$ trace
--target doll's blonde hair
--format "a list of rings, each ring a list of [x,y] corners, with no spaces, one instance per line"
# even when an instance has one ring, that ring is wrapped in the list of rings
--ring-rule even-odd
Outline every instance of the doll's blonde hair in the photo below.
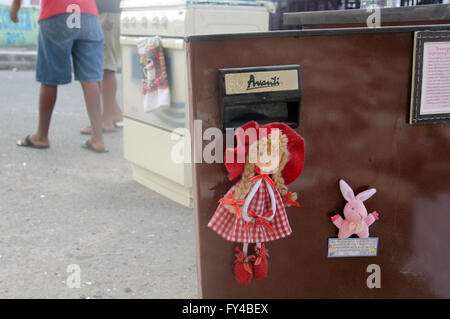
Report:
[[[267,152],[272,148],[271,141],[272,143],[272,134],[268,134],[267,138],[255,142],[249,148],[249,152],[246,156],[246,161],[242,175],[234,190],[234,200],[243,200],[249,192],[252,184],[250,179],[255,176],[255,163],[250,161],[251,153],[250,149],[257,147],[256,149],[260,149],[265,145]],[[279,157],[279,163],[277,171],[271,175],[276,188],[282,197],[286,196],[288,192],[288,189],[282,176],[282,172],[289,159],[289,153],[287,148],[288,138],[280,132],[278,135],[279,139],[279,147],[278,151]],[[229,205],[224,205],[230,212],[235,213],[233,206]]]

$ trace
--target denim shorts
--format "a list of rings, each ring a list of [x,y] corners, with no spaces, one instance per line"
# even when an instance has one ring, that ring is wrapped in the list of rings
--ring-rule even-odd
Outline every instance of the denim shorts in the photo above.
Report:
[[[103,77],[103,36],[101,26],[98,17],[90,14],[81,14],[78,25],[68,22],[74,22],[73,17],[68,13],[54,16],[40,21],[37,63],[36,64],[36,81],[50,85],[58,85],[71,83],[72,77],[72,69],[71,56],[73,63],[73,69],[76,80],[83,82],[100,82]]]

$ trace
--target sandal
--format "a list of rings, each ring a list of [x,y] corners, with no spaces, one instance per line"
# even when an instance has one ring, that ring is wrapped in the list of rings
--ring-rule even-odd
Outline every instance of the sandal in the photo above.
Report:
[[[47,149],[51,147],[49,146],[39,146],[34,144],[30,139],[30,135],[29,135],[24,139],[25,143],[22,142],[22,140],[18,140],[16,144],[17,146],[22,147],[26,147],[38,149]]]
[[[80,146],[83,148],[97,153],[105,153],[109,152],[109,150],[105,148],[101,150],[98,150],[94,148],[89,139],[86,142]]]

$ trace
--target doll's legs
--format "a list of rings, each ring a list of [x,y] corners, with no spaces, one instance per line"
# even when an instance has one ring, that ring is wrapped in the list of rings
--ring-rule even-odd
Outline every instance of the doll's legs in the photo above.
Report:
[[[253,266],[253,270],[254,278],[257,279],[262,279],[266,277],[268,272],[267,252],[265,248],[265,245],[260,243],[256,243],[255,248],[255,255],[256,253],[255,260]]]
[[[243,246],[243,252],[245,256],[248,256],[248,243],[244,243]]]
[[[248,255],[248,248],[249,244],[247,243],[243,243],[243,248],[242,250],[245,256],[247,257]],[[255,251],[257,251],[261,249],[262,245],[261,243],[256,243],[255,246]]]
[[[251,262],[253,261],[254,256],[251,256],[252,258],[247,257],[248,249],[248,244],[244,243],[242,251],[239,246],[236,246],[235,249],[237,253],[236,255],[236,259],[233,264],[233,269],[235,276],[236,280],[242,285],[249,285],[253,277],[253,273],[252,266]]]
[[[262,252],[265,256],[266,252],[265,245],[262,243],[256,243],[254,248],[256,255],[256,257],[260,255]]]
[[[264,244],[260,243],[256,243],[254,247],[255,255],[248,256],[248,243],[243,243],[242,250],[237,245],[235,249],[237,253],[236,259],[233,265],[234,271],[235,276],[238,282],[243,285],[247,285],[251,283],[252,278],[258,279],[262,279],[266,277],[268,272],[267,252]]]

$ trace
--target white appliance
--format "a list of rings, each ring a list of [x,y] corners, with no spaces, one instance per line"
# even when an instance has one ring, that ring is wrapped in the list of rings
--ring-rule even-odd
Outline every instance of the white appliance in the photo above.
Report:
[[[266,7],[256,5],[256,1],[248,0],[223,1],[185,0],[121,0],[121,29],[124,123],[124,157],[131,162],[134,179],[155,191],[185,206],[192,207],[192,179],[191,164],[176,163],[170,159],[173,147],[181,142],[190,143],[182,134],[178,134],[179,140],[173,140],[172,135],[175,128],[188,128],[189,118],[187,60],[184,37],[192,35],[243,32],[266,32],[269,27],[269,13]],[[140,37],[156,35],[161,37],[164,50],[171,94],[171,107],[148,113],[143,112],[142,72],[137,51],[137,42]]]

